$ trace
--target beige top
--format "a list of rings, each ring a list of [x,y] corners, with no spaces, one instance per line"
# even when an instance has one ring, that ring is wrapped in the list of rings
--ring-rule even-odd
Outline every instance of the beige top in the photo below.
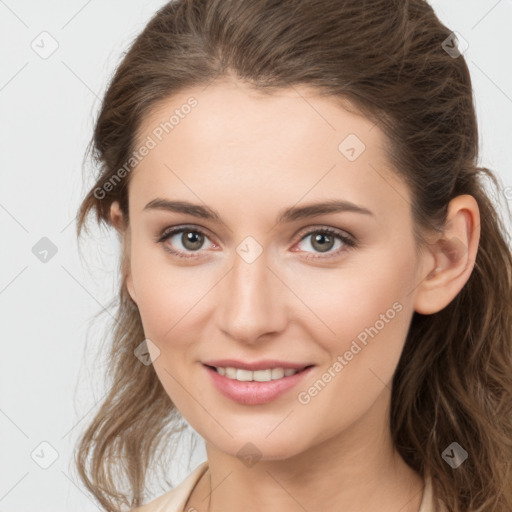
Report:
[[[205,461],[198,466],[176,487],[157,498],[141,507],[132,510],[132,512],[190,512],[183,510],[191,494],[194,487],[208,468],[208,461]],[[431,480],[427,477],[425,480],[425,486],[420,508],[418,512],[434,512],[433,503],[433,497],[431,484]],[[444,512],[445,508],[441,507],[439,511]]]

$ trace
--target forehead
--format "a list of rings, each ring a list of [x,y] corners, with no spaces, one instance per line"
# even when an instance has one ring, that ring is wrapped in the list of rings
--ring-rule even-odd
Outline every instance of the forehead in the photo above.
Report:
[[[265,94],[233,81],[227,80],[206,86],[186,89],[160,102],[144,117],[138,131],[136,148],[146,143],[152,147],[132,171],[130,187],[130,206],[140,211],[154,197],[185,195],[190,199],[211,199],[216,206],[224,204],[235,193],[253,201],[259,199],[262,205],[295,203],[303,198],[308,201],[327,194],[362,204],[372,203],[376,210],[389,208],[389,201],[396,201],[397,194],[407,197],[405,186],[390,168],[386,157],[387,139],[372,121],[355,112],[353,106],[333,98],[306,87],[292,87]]]
[[[321,95],[319,91],[305,86],[299,86],[267,92],[254,89],[235,80],[226,79],[201,87],[188,88],[156,103],[142,119],[138,132],[138,140],[151,133],[161,142],[171,134],[176,141],[181,133],[188,142],[195,144],[200,141],[205,149],[216,145],[220,142],[245,146],[245,150],[274,142],[274,147],[298,141],[310,140],[312,145],[323,141],[325,145],[332,145],[344,132],[356,134],[372,143],[381,143],[382,133],[374,128],[374,123],[358,113],[354,106],[344,99]]]

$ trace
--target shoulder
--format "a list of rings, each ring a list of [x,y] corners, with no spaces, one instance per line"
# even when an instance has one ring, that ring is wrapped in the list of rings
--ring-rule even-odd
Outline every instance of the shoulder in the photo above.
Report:
[[[198,466],[178,485],[169,491],[148,503],[140,507],[131,510],[131,512],[182,512],[185,505],[194,487],[197,483],[208,467],[208,461],[205,461]]]
[[[434,504],[435,502],[433,493],[432,482],[431,477],[427,475],[424,480],[425,482],[422,501],[418,512],[447,512],[446,506],[444,504],[441,500],[438,500],[438,508],[434,508]]]

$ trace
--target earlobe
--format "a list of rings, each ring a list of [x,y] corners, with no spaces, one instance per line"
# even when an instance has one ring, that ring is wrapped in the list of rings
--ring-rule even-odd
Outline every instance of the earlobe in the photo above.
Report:
[[[433,314],[443,309],[454,299],[467,282],[474,268],[480,235],[480,220],[479,209],[476,201],[471,195],[462,195],[455,198],[450,202],[444,231],[429,247],[430,268],[415,291],[414,310],[421,314]]]
[[[130,297],[135,304],[137,304],[137,300],[134,286],[131,268],[131,259],[129,253],[130,233],[128,228],[126,237],[123,241],[123,265],[124,282],[124,286]]]
[[[123,272],[125,275],[125,286],[128,293],[134,303],[137,304],[135,291],[131,274],[130,261],[130,257],[129,253],[130,249],[130,230],[128,226],[126,226],[125,220],[118,201],[114,201],[110,206],[109,219],[111,224],[121,236],[123,267]]]
[[[128,274],[125,281],[126,285],[126,288],[132,300],[136,305],[137,303],[135,291],[133,286],[133,282],[131,274]]]

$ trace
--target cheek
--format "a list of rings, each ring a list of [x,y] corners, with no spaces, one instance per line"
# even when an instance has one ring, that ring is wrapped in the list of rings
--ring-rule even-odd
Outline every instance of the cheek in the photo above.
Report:
[[[344,270],[335,277],[330,275],[315,281],[317,292],[308,294],[308,305],[314,312],[318,311],[321,322],[312,316],[310,335],[324,350],[327,356],[315,375],[301,386],[297,395],[297,400],[305,413],[313,430],[321,428],[323,436],[327,436],[347,427],[364,414],[386,388],[391,389],[391,381],[400,357],[412,315],[413,309],[407,296],[409,283],[403,279],[408,270],[397,261],[395,265],[382,266],[378,272],[368,272],[368,268]],[[340,404],[333,409],[332,404]]]
[[[367,390],[371,396],[370,387],[375,384],[374,392],[380,390],[391,379],[401,354],[413,312],[411,290],[414,286],[414,258],[410,252],[404,251],[400,256],[389,247],[363,255],[359,260],[355,258],[339,269],[311,270],[302,273],[300,279],[295,281],[298,296],[307,297],[307,308],[316,314],[308,313],[304,326],[309,329],[309,336],[329,354],[321,371],[328,371],[337,376],[331,380],[338,383],[331,387],[344,394],[347,401],[351,402]],[[338,366],[332,366],[338,360]]]
[[[194,340],[200,339],[199,332],[194,334],[194,328],[199,330],[202,320],[197,316],[201,302],[211,285],[204,281],[205,277],[197,278],[192,268],[180,267],[172,264],[166,259],[167,255],[158,254],[158,250],[134,246],[131,261],[132,278],[145,337],[152,341],[156,347],[151,354],[154,369],[165,391],[179,411],[187,417],[194,414],[194,402],[187,391],[188,384],[183,387],[188,378],[186,371],[190,369],[190,364],[193,358]]]
[[[160,245],[151,246],[151,242],[144,242],[134,237],[131,258],[131,274],[138,308],[140,313],[146,336],[163,342],[181,327],[182,319],[184,323],[190,324],[190,319],[194,317],[194,307],[206,297],[212,285],[211,281],[214,277],[208,274],[207,266],[189,266],[176,264]]]
[[[413,283],[403,277],[408,273],[408,268],[397,262],[386,265],[381,257],[370,257],[367,265],[362,261],[350,266],[341,267],[337,269],[308,269],[300,273],[300,277],[294,277],[294,290],[298,296],[303,298],[301,309],[309,310],[311,319],[310,326],[315,329],[317,339],[333,340],[329,343],[342,342],[356,337],[366,329],[377,323],[377,328],[381,329],[381,317],[394,323],[399,314],[398,310],[404,309]],[[375,261],[380,261],[379,269],[375,270]]]

